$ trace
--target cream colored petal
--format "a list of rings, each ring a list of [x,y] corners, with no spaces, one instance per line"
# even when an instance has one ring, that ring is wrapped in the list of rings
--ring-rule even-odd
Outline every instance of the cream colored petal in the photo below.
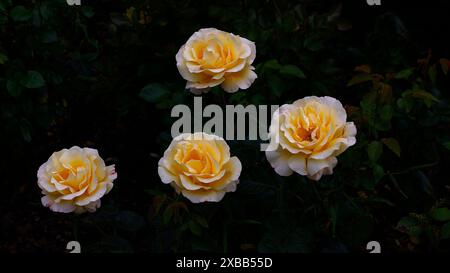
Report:
[[[107,189],[107,183],[99,183],[96,189],[92,193],[91,195],[78,197],[74,200],[76,205],[81,206],[87,205],[87,204],[91,202],[96,201],[99,199],[106,193]]]
[[[241,60],[239,61],[232,67],[226,70],[227,73],[231,73],[238,72],[242,71],[247,65],[246,61],[245,60]]]
[[[203,188],[201,185],[198,185],[194,183],[192,178],[184,175],[180,175],[180,180],[182,187],[186,190],[192,191],[193,190],[197,190]]]
[[[42,189],[48,192],[53,192],[57,191],[56,186],[55,188],[54,184],[50,183],[50,178],[45,173],[46,164],[44,164],[39,168],[38,175],[38,186]]]
[[[301,154],[293,154],[295,155],[291,155],[288,161],[288,165],[290,169],[297,173],[301,175],[307,175],[307,171],[306,166],[307,165],[306,160],[307,160],[305,156]]]
[[[282,176],[288,176],[292,175],[293,172],[288,163],[291,155],[288,151],[281,149],[280,149],[276,151],[266,151],[266,157],[271,166],[274,168],[275,172]]]
[[[85,193],[87,189],[88,188],[85,188],[77,192],[75,192],[71,194],[63,195],[54,200],[56,201],[54,202],[59,202],[63,200],[72,200],[77,197]]]
[[[319,180],[324,172],[326,172],[326,174],[332,174],[332,171],[334,167],[335,167],[337,163],[337,159],[335,157],[331,157],[323,160],[311,159],[311,158],[307,160],[307,166],[308,176],[312,178],[311,179],[315,180]]]
[[[101,201],[99,198],[99,200],[92,202],[85,206],[81,207],[82,209],[83,207],[83,211],[79,213],[83,213],[85,211],[91,212],[91,213],[96,211],[98,207],[99,209],[101,205]],[[77,209],[80,208],[79,206]],[[76,211],[75,211],[76,213],[78,212]]]
[[[341,102],[334,98],[327,96],[325,96],[320,98],[322,103],[326,105],[334,112],[333,117],[334,118],[336,122],[336,126],[339,127],[345,123],[347,119],[347,115],[345,110],[341,103]]]
[[[255,43],[245,38],[241,37],[240,38],[250,49],[250,54],[247,58],[249,64],[252,64],[254,61],[256,57],[256,47]]]
[[[74,205],[70,202],[66,201],[62,201],[58,203],[55,202],[52,198],[48,196],[45,196],[41,198],[42,203],[45,207],[49,207],[50,209],[51,210],[55,212],[68,213],[75,211],[76,207],[75,205]]]
[[[175,180],[175,178],[173,174],[168,171],[165,167],[158,167],[158,173],[161,180],[164,184],[168,184]]]
[[[248,89],[253,83],[256,80],[257,76],[255,72],[249,68],[236,73],[230,73],[225,75],[225,79],[221,86],[227,92],[232,93],[236,92],[240,89]]]
[[[193,203],[212,202],[218,202],[222,200],[225,194],[226,193],[222,191],[206,190],[199,190],[195,191],[181,190],[181,193],[188,199]]]
[[[211,177],[205,178],[206,177],[201,177],[197,176],[196,178],[199,182],[207,184],[210,183],[214,182],[222,178],[225,174],[225,170],[223,170],[218,173],[218,174]]]
[[[207,185],[211,188],[215,190],[228,192],[229,191],[233,191],[236,189],[236,185],[239,181],[239,177],[242,170],[242,165],[240,161],[237,157],[232,157],[222,168],[226,171],[225,172],[224,176],[220,179],[209,184]],[[235,184],[233,185],[230,184]]]
[[[213,87],[222,84],[225,80],[226,79],[222,78],[215,80],[211,78],[211,80],[207,82],[194,82],[188,81],[186,85],[186,89],[204,89]],[[204,90],[200,91],[203,92],[204,92]]]

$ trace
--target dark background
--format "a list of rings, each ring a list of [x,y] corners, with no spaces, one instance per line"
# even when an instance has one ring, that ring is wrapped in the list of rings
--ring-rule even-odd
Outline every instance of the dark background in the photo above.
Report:
[[[364,252],[367,241],[378,240],[385,252],[449,252],[449,196],[448,169],[450,141],[449,81],[440,64],[441,58],[450,58],[448,43],[450,2],[446,1],[382,1],[382,6],[368,6],[365,1],[223,1],[217,4],[206,1],[82,1],[82,7],[71,7],[57,0],[16,1],[0,0],[0,55],[0,123],[0,143],[2,154],[0,168],[0,252],[63,252],[68,241],[80,240],[84,252]],[[310,95],[329,95],[340,99],[358,128],[358,144],[340,156],[334,175],[314,184],[298,176],[283,178],[276,176],[255,142],[229,142],[232,153],[240,158],[244,168],[237,192],[228,194],[221,203],[195,205],[173,193],[172,188],[162,184],[157,174],[157,162],[170,142],[171,107],[179,103],[192,104],[193,95],[184,90],[185,82],[176,70],[175,53],[194,32],[203,27],[213,27],[240,35],[257,43],[257,80],[250,89],[229,95],[216,88],[204,96],[204,103],[231,104],[282,104]],[[37,169],[53,152],[74,145],[96,148],[108,164],[116,164],[118,178],[112,191],[102,199],[102,206],[95,214],[69,215],[54,213],[40,204],[41,194],[36,182]],[[369,64],[372,73],[384,75],[383,82],[393,88],[385,100],[377,86],[369,82],[348,86],[348,82],[358,73],[354,67]],[[400,158],[381,141],[386,138],[395,138],[401,148]],[[277,66],[296,65],[305,75],[284,75]],[[409,69],[412,74],[394,79],[387,77]],[[42,79],[26,78],[30,71],[38,72]],[[408,90],[426,90],[426,94],[409,95]],[[418,59],[430,59],[425,67],[418,65]]]

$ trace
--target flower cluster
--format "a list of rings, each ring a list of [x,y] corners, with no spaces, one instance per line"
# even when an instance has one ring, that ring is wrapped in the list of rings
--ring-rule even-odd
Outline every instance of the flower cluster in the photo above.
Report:
[[[270,143],[266,151],[267,160],[278,175],[287,176],[297,173],[317,181],[324,175],[331,175],[337,163],[336,157],[356,142],[356,128],[353,122],[347,122],[346,112],[339,100],[329,97],[306,97],[291,104],[284,104],[274,113],[269,131]],[[169,184],[178,192],[194,203],[207,202],[218,202],[223,199],[226,193],[235,191],[239,182],[242,166],[238,158],[230,155],[230,149],[225,140],[220,137],[200,132],[190,134],[183,134],[173,139],[171,143],[158,163],[158,173],[163,183]],[[176,54],[177,67],[181,75],[187,82],[186,88],[196,94],[200,94],[215,86],[221,86],[225,91],[230,93],[249,88],[257,77],[252,65],[256,55],[255,43],[239,36],[212,28],[206,28],[194,33]],[[117,177],[114,166],[106,166],[103,160],[95,149],[75,147],[54,153],[38,170],[38,184],[43,193],[42,204],[56,212],[70,212],[81,213],[87,211],[94,212],[100,205],[100,199],[112,189],[114,181]]]

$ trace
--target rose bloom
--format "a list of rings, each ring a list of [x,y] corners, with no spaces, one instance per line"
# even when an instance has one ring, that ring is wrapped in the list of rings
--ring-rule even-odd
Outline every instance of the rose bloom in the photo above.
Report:
[[[188,40],[186,44],[182,46],[176,55],[177,67],[181,75],[187,82],[186,88],[195,94],[206,92],[212,87],[220,85],[227,92],[232,93],[242,89],[248,89],[257,77],[252,64],[256,55],[256,48],[254,43],[246,39],[239,36],[212,28],[206,28],[200,30],[192,35]]]
[[[99,155],[97,150],[88,148],[82,148],[75,146],[69,149],[66,149],[53,153],[49,160],[40,167],[37,174],[38,180],[38,184],[45,196],[41,199],[42,204],[47,207],[56,212],[71,213],[69,212],[82,213],[87,211],[92,212],[101,206],[100,198],[111,190],[113,186],[113,182],[117,177],[115,170],[114,165],[106,166],[103,160]]]
[[[227,192],[234,192],[239,181],[238,179],[242,168],[240,160],[236,157],[230,157],[229,145],[220,137],[203,133],[195,133],[193,134],[184,134],[180,135],[174,139],[158,163],[158,173],[163,183],[169,184],[175,189],[177,193],[181,193],[193,203],[198,203],[207,201],[212,202],[219,202]]]
[[[337,100],[331,97],[318,97],[313,96],[300,99],[291,104],[287,104],[283,105],[274,113],[269,131],[270,143],[266,151],[266,157],[271,165],[280,176],[288,176],[295,172],[317,181],[324,175],[328,175],[333,173],[333,169],[337,163],[337,156],[343,152],[349,147],[355,144],[356,128],[353,122],[346,122],[347,117],[346,112],[341,103]]]

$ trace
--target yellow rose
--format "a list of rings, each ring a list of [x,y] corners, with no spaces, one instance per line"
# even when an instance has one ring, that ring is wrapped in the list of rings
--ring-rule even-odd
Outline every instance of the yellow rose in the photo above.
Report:
[[[283,105],[274,113],[269,131],[270,143],[266,151],[266,157],[271,165],[280,176],[288,176],[295,172],[299,174],[304,175],[313,180],[319,180],[322,175],[328,175],[333,173],[333,169],[337,163],[337,156],[343,152],[350,146],[354,145],[356,141],[356,128],[353,122],[346,122],[347,118],[346,112],[341,103],[337,100],[331,97],[318,97],[313,96],[300,99],[291,104]]]
[[[163,183],[171,185],[177,192],[182,194],[192,202],[197,203],[208,201],[211,202],[219,202],[224,196],[226,192],[234,192],[239,181],[238,179],[242,168],[241,163],[237,157],[230,157],[229,145],[220,137],[203,133],[195,133],[193,134],[182,134],[174,139],[158,163],[158,173]]]
[[[49,207],[53,211],[67,213],[71,212],[82,213],[86,211],[93,212],[100,207],[100,198],[111,190],[113,186],[113,182],[117,177],[115,170],[114,165],[106,166],[103,160],[99,155],[97,150],[88,148],[82,148],[75,146],[69,149],[66,149],[53,153],[49,160],[40,167],[37,174],[38,180],[38,184],[45,196],[41,199],[42,203],[45,207]]]
[[[187,82],[186,88],[195,94],[206,92],[212,87],[220,85],[227,92],[232,93],[242,89],[248,89],[257,77],[252,64],[256,56],[256,48],[254,43],[246,39],[239,36],[212,28],[206,28],[200,30],[192,35],[188,40],[186,44],[182,46],[176,55],[177,66],[180,73]]]

